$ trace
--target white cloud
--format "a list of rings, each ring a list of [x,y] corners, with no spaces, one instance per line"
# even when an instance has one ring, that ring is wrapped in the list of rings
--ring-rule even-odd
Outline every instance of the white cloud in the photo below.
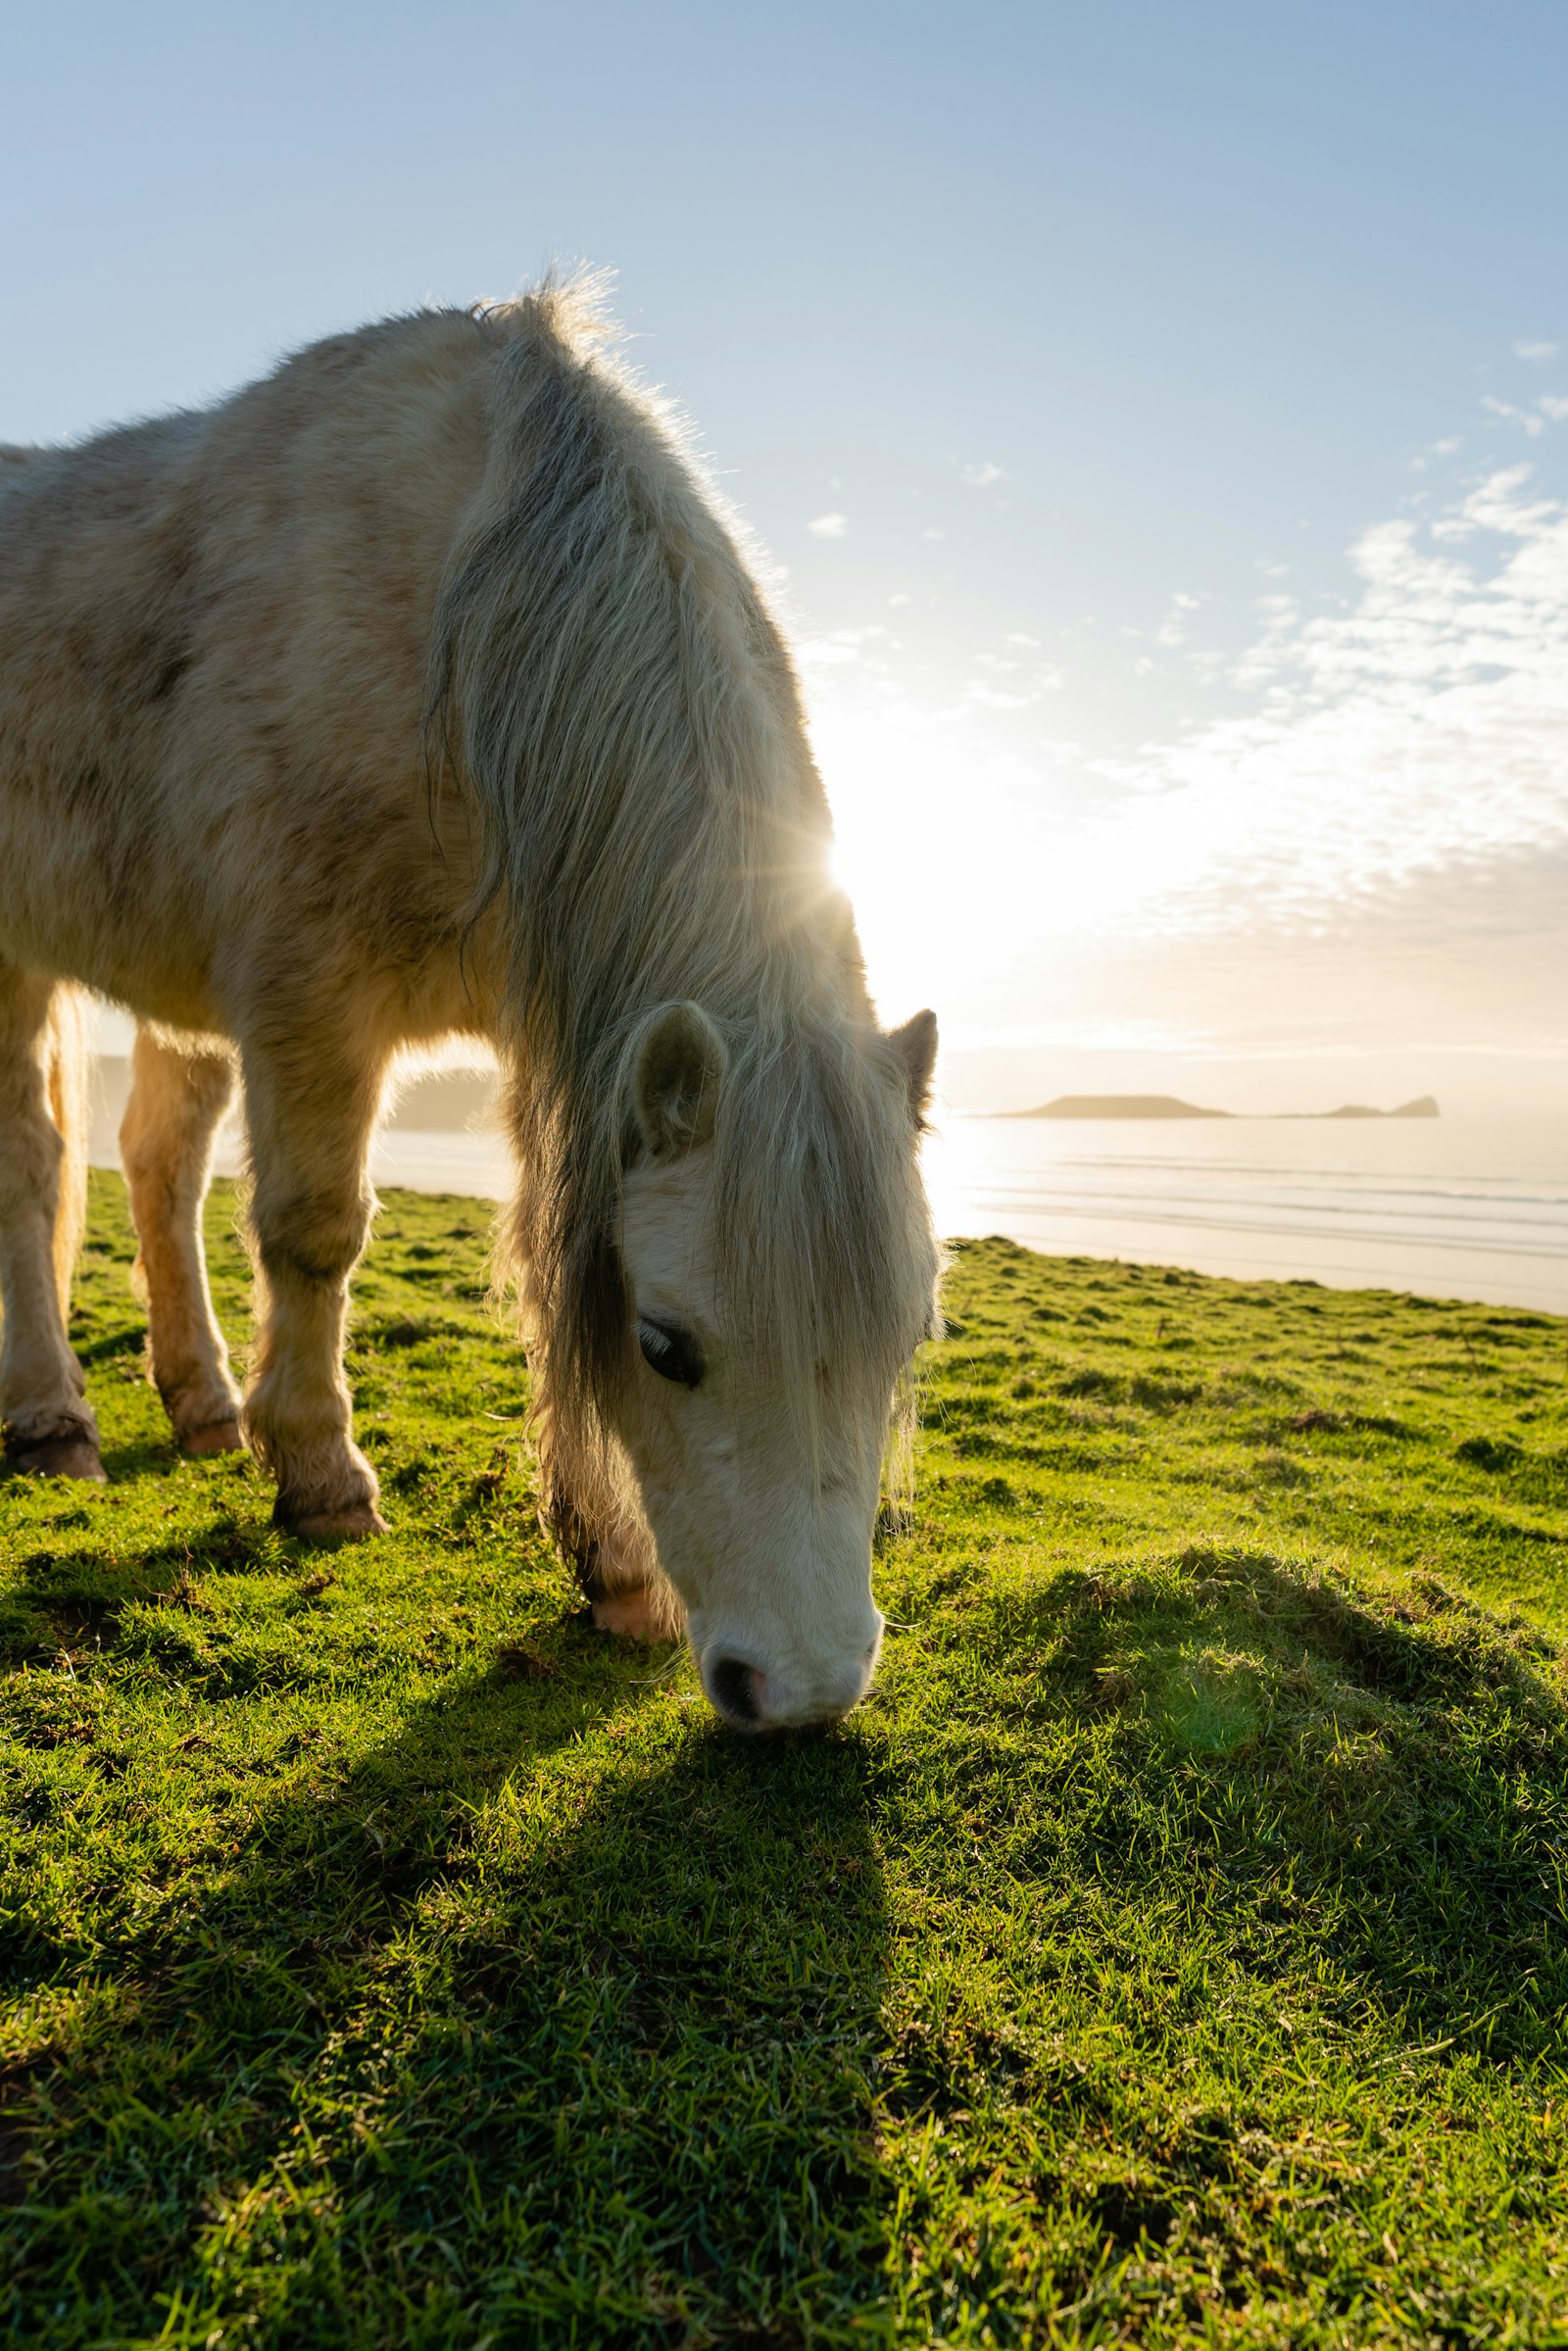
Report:
[[[847,534],[849,526],[848,516],[844,513],[832,512],[810,520],[807,526],[810,533],[818,538],[834,540],[843,539]]]
[[[1550,500],[1525,506],[1517,495],[1531,478],[1530,465],[1520,465],[1490,475],[1453,510],[1435,518],[1429,526],[1434,539],[1456,542],[1470,537],[1479,529],[1514,537],[1529,536],[1560,511]]]
[[[1556,355],[1559,346],[1554,342],[1546,341],[1518,340],[1511,345],[1514,356],[1523,360],[1534,362],[1543,362]]]
[[[878,649],[867,650],[865,640],[869,637],[890,642],[884,630],[858,630],[846,628],[833,631],[828,635],[799,640],[794,648],[797,661],[808,681],[819,680],[828,671],[854,671],[862,678],[885,673],[887,665]]]
[[[1244,666],[1247,684],[1262,689],[1261,709],[1250,717],[1218,719],[1179,741],[1103,767],[1107,780],[1140,797],[1138,873],[1129,871],[1128,907],[1175,932],[1303,924],[1406,889],[1420,876],[1523,853],[1568,850],[1568,506],[1527,496],[1528,468],[1515,467],[1486,479],[1454,510],[1424,528],[1404,517],[1369,529],[1351,552],[1361,593],[1346,612],[1308,618],[1285,611]],[[1491,565],[1470,565],[1446,551],[1486,531],[1505,540]]]
[[[888,605],[890,609],[902,608],[912,603],[912,596],[907,592],[898,592],[889,597]]]
[[[959,467],[959,479],[967,486],[983,488],[1008,478],[1004,468],[988,460],[963,464]]]
[[[1188,618],[1200,607],[1203,600],[1200,595],[1180,590],[1173,597],[1169,612],[1161,625],[1154,633],[1154,642],[1163,648],[1174,649],[1185,642]]]
[[[1492,414],[1503,420],[1517,424],[1529,437],[1538,437],[1545,427],[1540,416],[1489,394],[1482,397],[1482,406]]]

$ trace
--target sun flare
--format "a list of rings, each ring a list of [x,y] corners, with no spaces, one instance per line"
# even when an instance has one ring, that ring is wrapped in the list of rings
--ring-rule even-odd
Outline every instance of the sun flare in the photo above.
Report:
[[[1027,958],[1033,994],[1047,996],[1075,940],[1125,921],[1156,890],[1172,857],[1168,845],[1127,826],[1071,820],[1046,763],[1037,768],[987,733],[971,712],[926,712],[905,699],[881,698],[869,709],[829,691],[820,698],[812,730],[835,819],[834,872],[855,907],[873,994],[886,1017],[897,1018],[925,1002],[972,1006],[1014,986],[1020,961]]]

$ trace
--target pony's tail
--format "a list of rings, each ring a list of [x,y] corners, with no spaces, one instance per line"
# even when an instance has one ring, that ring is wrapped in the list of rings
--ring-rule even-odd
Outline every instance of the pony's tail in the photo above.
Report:
[[[88,1151],[90,1051],[85,1000],[79,990],[62,984],[54,993],[45,1042],[44,1073],[49,1109],[63,1142],[53,1246],[54,1267],[63,1319],[69,1315],[72,1275],[85,1227]]]

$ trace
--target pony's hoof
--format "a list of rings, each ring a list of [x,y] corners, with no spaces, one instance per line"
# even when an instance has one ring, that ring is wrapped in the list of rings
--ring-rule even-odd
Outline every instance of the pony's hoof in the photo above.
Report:
[[[652,1587],[645,1585],[595,1599],[591,1605],[595,1628],[612,1635],[651,1644],[664,1639],[666,1631],[665,1618]]]
[[[177,1439],[181,1451],[189,1458],[245,1450],[244,1444],[236,1419],[228,1418],[197,1428],[177,1432]]]
[[[386,1523],[371,1503],[360,1503],[333,1510],[310,1511],[296,1517],[280,1508],[274,1514],[275,1522],[282,1531],[305,1543],[318,1543],[336,1540],[361,1540],[387,1533]]]
[[[83,1436],[75,1435],[46,1441],[18,1449],[13,1456],[17,1468],[24,1473],[104,1483],[107,1479],[96,1444]]]

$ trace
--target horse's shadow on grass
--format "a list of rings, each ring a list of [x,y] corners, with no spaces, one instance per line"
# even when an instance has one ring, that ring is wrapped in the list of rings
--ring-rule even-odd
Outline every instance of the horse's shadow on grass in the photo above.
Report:
[[[933,2125],[986,2093],[970,2047],[961,2081],[889,2046],[890,1908],[878,1843],[905,1834],[884,1749],[851,1726],[822,1739],[752,1745],[676,1707],[647,1669],[567,1622],[408,1712],[383,1743],[252,1813],[228,1864],[94,1960],[96,1986],[36,2085],[49,2165],[33,2187],[24,2262],[39,2299],[63,2277],[93,2278],[95,2338],[151,2329],[159,2294],[222,2318],[255,2291],[259,2263],[274,2282],[263,2340],[298,2346],[369,2342],[391,2320],[368,2280],[385,2258],[434,2314],[421,2340],[790,2343],[881,2323],[894,2203],[878,2134]],[[1019,1715],[1054,1738],[1076,1721],[1105,1745],[1090,1822],[1077,1782],[1037,1832],[1002,1779],[996,1831],[1014,1888],[1058,1873],[1064,1834],[1085,1870],[1137,1905],[1191,1901],[1256,1977],[1319,1953],[1326,1998],[1380,2009],[1393,2043],[1512,2066],[1547,2048],[1567,1986],[1551,1904],[1568,1820],[1568,1718],[1549,1646],[1431,1587],[1384,1601],[1264,1556],[1197,1551],[1161,1570],[1066,1578],[968,1628],[997,1675],[944,1712],[960,1780],[996,1729],[1016,1746]],[[1056,2073],[1007,2093],[1070,2103],[1099,2093]]]
[[[352,2296],[330,2317],[316,2257],[351,2205],[375,2200],[388,2244],[434,2229],[487,2284],[485,2320],[561,2339],[586,2325],[598,2340],[681,2341],[696,2311],[765,2327],[830,2273],[839,2300],[879,2294],[878,2196],[870,2148],[888,1928],[865,1748],[853,1735],[760,1745],[680,1715],[620,1658],[598,1665],[586,1635],[566,1625],[555,1648],[452,1686],[329,1786],[285,1797],[257,1818],[230,1872],[102,1967],[100,2022],[51,2069],[47,2106],[71,2127],[29,2254],[41,2277],[80,2252],[70,2212],[89,2193],[115,2320],[207,2275],[200,2215],[214,2196],[299,2199],[291,2245],[311,2272],[311,2324],[268,2339],[347,2341]],[[213,2111],[216,2139],[181,2194],[165,2116],[195,2101]],[[162,2252],[145,2238],[146,2180],[158,2181]]]

